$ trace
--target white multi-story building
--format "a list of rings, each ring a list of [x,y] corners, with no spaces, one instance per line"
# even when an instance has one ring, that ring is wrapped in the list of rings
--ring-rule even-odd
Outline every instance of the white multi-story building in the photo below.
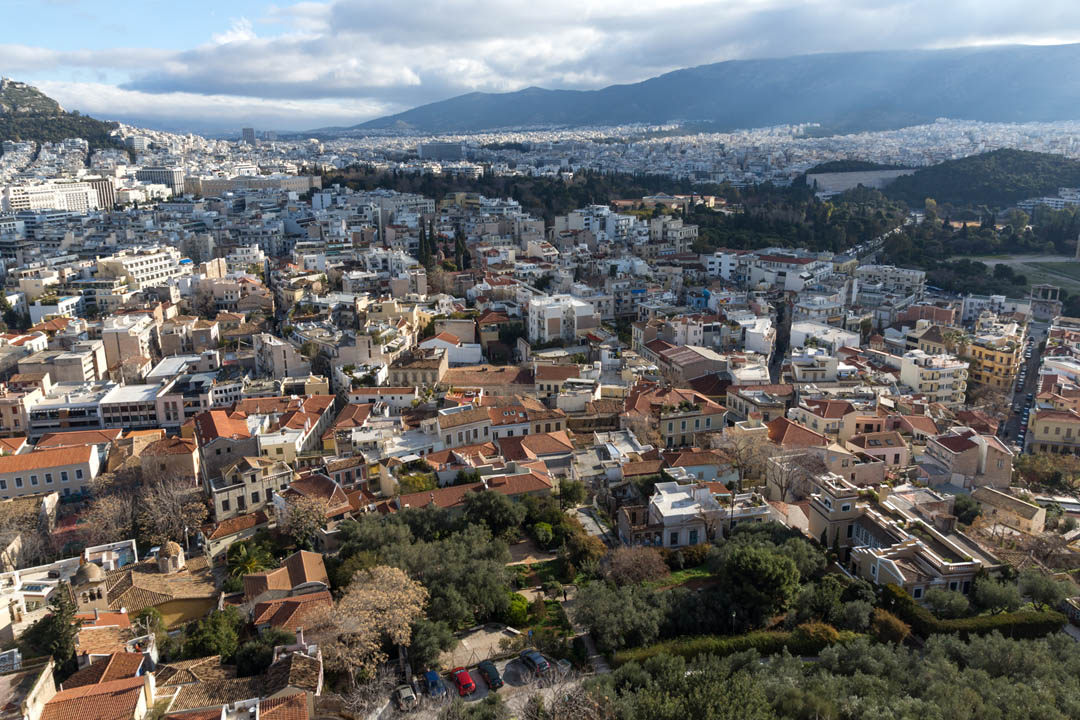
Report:
[[[137,170],[135,176],[137,181],[153,184],[161,184],[169,187],[174,195],[184,194],[184,173],[182,169],[177,167],[149,166]]]
[[[90,183],[78,181],[58,182],[30,185],[14,185],[3,188],[2,209],[7,212],[16,212],[24,210],[52,209],[83,213],[99,208],[97,189]]]
[[[267,333],[261,333],[253,336],[253,346],[256,363],[256,374],[261,377],[266,376],[277,378],[292,377],[301,377],[311,374],[311,364],[292,344]]]
[[[937,402],[948,407],[959,407],[964,403],[967,386],[968,364],[950,355],[929,355],[921,350],[913,350],[904,354],[901,364],[900,381],[915,393],[922,395],[930,402]]]
[[[588,331],[600,327],[600,317],[593,305],[568,295],[555,295],[534,298],[529,302],[527,332],[530,343],[537,344],[552,342],[557,340],[574,341]]]
[[[174,247],[161,247],[145,251],[120,254],[97,260],[97,275],[108,277],[121,277],[127,279],[130,287],[135,290],[167,284],[170,279],[177,278],[184,274],[184,270],[180,262],[182,254]]]
[[[925,293],[926,283],[926,273],[920,270],[901,268],[890,265],[863,265],[856,268],[855,277],[862,283],[873,285],[880,284],[888,291],[921,299]]]

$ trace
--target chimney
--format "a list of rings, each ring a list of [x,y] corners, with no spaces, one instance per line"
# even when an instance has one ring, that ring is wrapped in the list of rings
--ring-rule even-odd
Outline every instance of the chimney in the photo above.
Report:
[[[304,639],[304,630],[302,626],[296,628],[296,633],[295,631],[297,645],[306,646]]]

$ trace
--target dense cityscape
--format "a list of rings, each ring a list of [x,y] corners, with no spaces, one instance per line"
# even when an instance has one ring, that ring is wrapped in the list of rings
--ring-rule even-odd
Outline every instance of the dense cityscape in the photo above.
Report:
[[[514,128],[463,134],[333,128],[297,133],[250,127],[225,137],[179,134],[117,122],[70,138],[48,123],[76,120],[28,84],[3,79],[0,112],[23,129],[0,137],[0,589],[9,611],[0,621],[3,716],[28,720],[307,720],[316,718],[561,719],[984,717],[1080,717],[1080,207],[1080,120],[1008,123],[947,119],[895,129],[836,134],[814,122],[717,132],[686,123]],[[44,109],[37,135],[19,114],[29,101]]]

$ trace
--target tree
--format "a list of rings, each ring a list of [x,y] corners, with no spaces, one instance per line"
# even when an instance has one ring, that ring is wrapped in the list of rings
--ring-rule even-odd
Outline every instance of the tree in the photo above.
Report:
[[[586,532],[579,522],[573,519],[568,519],[569,523],[574,524],[574,530],[566,538],[561,554],[563,559],[579,569],[594,568],[607,551],[607,548],[602,541]]]
[[[959,522],[965,525],[971,525],[981,512],[981,505],[969,495],[963,494],[957,494],[955,498],[953,513]]]
[[[261,675],[270,667],[273,661],[273,653],[275,646],[296,644],[296,636],[286,631],[271,627],[263,630],[257,638],[246,642],[239,647],[236,653],[235,660],[238,677],[245,677]]]
[[[1012,612],[1020,608],[1023,603],[1019,588],[1014,584],[988,578],[976,580],[974,591],[975,604],[980,608],[995,614],[1005,611]]]
[[[589,629],[601,650],[610,651],[625,647],[634,647],[651,643],[658,637],[665,613],[662,597],[656,592],[643,587],[630,585],[615,589],[601,582],[590,582],[578,589],[573,613],[576,621]]]
[[[468,492],[464,499],[464,517],[468,523],[485,525],[494,536],[501,536],[520,527],[525,517],[525,508],[520,504],[514,502],[504,495],[493,490],[483,490],[479,492]]]
[[[386,566],[376,566],[356,573],[333,609],[323,614],[313,625],[311,635],[318,641],[328,668],[349,676],[350,685],[355,684],[355,672],[370,672],[387,659],[383,644],[387,642],[406,646],[410,645],[412,625],[422,616],[429,595],[424,586],[413,580],[400,569]]]
[[[836,623],[839,616],[842,611],[841,598],[845,584],[836,575],[826,575],[817,582],[805,585],[799,593],[795,603],[797,621],[803,623],[816,620],[828,623]]]
[[[949,619],[961,617],[967,613],[969,606],[969,600],[958,592],[936,588],[932,588],[925,593],[925,602],[934,614],[942,618]]]
[[[237,543],[230,547],[227,553],[227,565],[230,575],[236,578],[270,569],[275,566],[274,559],[265,548],[250,541]]]
[[[1019,589],[1022,594],[1030,599],[1037,608],[1047,610],[1057,608],[1065,598],[1074,595],[1076,588],[1072,583],[1066,580],[1059,581],[1034,568],[1029,568],[1021,572],[1019,576]]]
[[[204,499],[197,488],[191,487],[180,481],[160,474],[144,476],[140,501],[141,511],[138,517],[138,524],[145,539],[152,545],[162,545],[171,540],[187,544],[189,536],[197,531],[205,521],[208,514]]]
[[[326,523],[329,506],[328,502],[322,498],[302,497],[289,497],[279,518],[279,526],[281,530],[292,538],[299,548],[308,550],[312,549],[314,539]]]
[[[668,576],[670,571],[662,556],[656,549],[640,546],[619,547],[608,555],[606,576],[618,585],[636,585],[646,581],[655,580]]]
[[[857,632],[865,632],[870,623],[870,619],[873,609],[873,605],[867,601],[857,600],[842,604],[838,621],[838,626]]]
[[[759,627],[770,618],[787,611],[799,590],[799,571],[792,560],[767,548],[745,545],[724,548],[714,565],[719,585],[728,589],[728,595],[741,625],[748,627]]]
[[[413,624],[409,649],[409,659],[414,672],[419,673],[425,669],[438,665],[439,656],[443,653],[452,650],[458,642],[454,634],[445,622],[439,621],[432,621],[425,618],[420,618]]]
[[[559,484],[559,498],[562,508],[565,509],[578,506],[585,502],[587,495],[584,483],[580,481],[570,480],[563,479]]]
[[[366,717],[373,711],[382,707],[398,682],[398,671],[390,666],[383,663],[369,671],[368,675],[344,691],[339,697],[343,706],[350,716],[358,718]]]
[[[759,479],[763,473],[767,459],[773,452],[775,448],[764,433],[751,433],[727,428],[723,434],[711,436],[711,445],[727,456],[738,473],[737,489],[740,493],[747,479]]]
[[[873,635],[881,642],[902,644],[910,633],[910,627],[896,616],[881,608],[874,608],[871,623]]]
[[[658,449],[663,448],[664,442],[659,429],[659,420],[653,416],[637,413],[633,413],[622,419],[623,428],[631,431],[642,444],[650,445]]]
[[[49,613],[26,630],[20,641],[37,654],[47,654],[53,657],[60,680],[76,670],[75,655],[79,624],[76,620],[77,609],[71,598],[68,584],[61,582],[50,596],[48,601]]]
[[[246,624],[246,620],[235,606],[227,606],[222,610],[215,610],[188,628],[183,643],[183,653],[186,658],[197,658],[220,654],[224,662],[232,662],[239,647],[239,633]]]
[[[801,499],[806,493],[810,485],[809,478],[826,471],[827,467],[821,457],[811,452],[798,451],[793,453],[773,456],[768,461],[766,475],[770,496],[775,500],[786,502]]]

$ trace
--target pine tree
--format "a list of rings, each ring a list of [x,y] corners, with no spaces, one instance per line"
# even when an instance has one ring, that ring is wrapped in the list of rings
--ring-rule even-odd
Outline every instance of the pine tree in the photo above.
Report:
[[[419,234],[417,258],[423,265],[427,266],[429,262],[428,256],[429,252],[427,245],[426,233],[423,225],[421,225]]]

